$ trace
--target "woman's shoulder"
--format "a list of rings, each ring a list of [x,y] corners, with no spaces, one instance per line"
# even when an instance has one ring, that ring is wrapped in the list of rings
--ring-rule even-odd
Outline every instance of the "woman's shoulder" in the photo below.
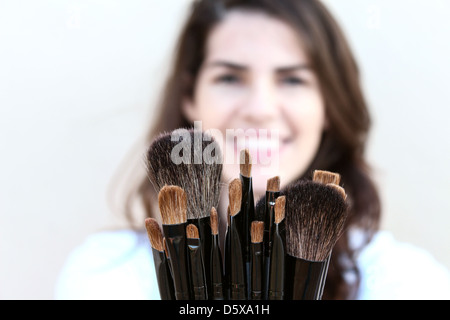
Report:
[[[361,283],[359,297],[361,299],[399,299],[403,300],[410,299],[416,300],[433,299],[450,299],[450,275],[449,270],[434,257],[431,253],[420,247],[407,242],[397,240],[390,232],[384,231],[380,231],[374,235],[372,240],[362,251],[359,256],[357,261],[361,274]]]
[[[150,244],[145,232],[141,232],[130,230],[99,231],[90,235],[78,246],[70,252],[59,275],[55,289],[55,299],[159,299],[158,291],[153,290],[156,282]]]

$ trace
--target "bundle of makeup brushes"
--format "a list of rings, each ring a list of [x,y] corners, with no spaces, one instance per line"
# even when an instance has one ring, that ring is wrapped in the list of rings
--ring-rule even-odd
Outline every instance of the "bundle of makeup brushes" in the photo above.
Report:
[[[324,289],[331,253],[343,231],[348,212],[345,191],[340,185],[340,174],[324,171],[315,171],[312,180],[300,180],[280,190],[280,177],[268,179],[266,193],[255,205],[253,194],[253,182],[251,172],[252,160],[248,150],[242,150],[240,157],[240,175],[228,184],[228,199],[227,220],[223,246],[220,245],[220,221],[217,209],[221,190],[222,156],[220,148],[213,137],[204,132],[191,129],[179,129],[169,133],[163,133],[153,141],[148,150],[145,159],[149,179],[157,190],[161,224],[155,218],[146,218],[145,223],[152,250],[161,300],[321,300]]]

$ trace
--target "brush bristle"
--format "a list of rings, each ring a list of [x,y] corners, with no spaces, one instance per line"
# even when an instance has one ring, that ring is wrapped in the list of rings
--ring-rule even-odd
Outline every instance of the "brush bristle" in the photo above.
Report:
[[[178,129],[171,132],[161,134],[153,141],[148,150],[146,156],[146,164],[148,177],[158,192],[165,185],[175,185],[184,189],[189,199],[187,206],[187,218],[192,219],[204,218],[209,215],[211,206],[217,207],[219,202],[222,170],[222,153],[219,145],[212,136],[202,131],[191,129]],[[175,154],[176,158],[172,158]]]
[[[240,212],[242,197],[242,185],[240,179],[236,178],[229,184],[229,199],[230,215],[233,216]]]
[[[348,212],[346,203],[342,196],[336,189],[328,187],[321,183],[310,181],[302,181],[290,186],[283,193],[286,197],[286,245],[288,254],[295,257],[310,261],[323,261],[328,257],[337,241],[343,232]]]
[[[186,237],[189,239],[198,239],[199,237],[199,232],[197,227],[193,224],[188,224],[186,228]]]
[[[313,181],[318,182],[324,184],[332,183],[338,185],[340,184],[341,177],[340,174],[328,171],[320,170],[315,170],[313,174]]]
[[[345,201],[347,199],[347,195],[345,189],[342,187],[333,183],[328,183],[327,186],[333,188],[339,192]]]
[[[150,243],[153,248],[159,251],[163,251],[164,250],[163,243],[163,236],[161,230],[157,221],[153,218],[146,218],[145,221],[145,225]]]
[[[218,215],[217,210],[213,207],[212,207],[210,215],[210,219],[211,231],[213,235],[218,235],[219,231],[219,226]]]
[[[286,197],[284,196],[280,196],[276,199],[274,208],[275,214],[275,223],[278,224],[284,220],[285,216],[285,211]]]
[[[240,174],[245,177],[251,177],[252,163],[252,159],[250,153],[248,149],[245,149],[240,152]]]
[[[181,187],[175,186],[164,186],[160,191],[158,197],[158,202],[162,220],[162,224],[169,225],[184,223],[187,221],[187,216],[186,212],[187,200],[185,191]]]
[[[272,178],[267,181],[267,191],[273,192],[277,192],[280,191],[280,177],[278,176]]]
[[[251,224],[251,242],[254,243],[259,243],[263,242],[264,230],[264,222],[262,221],[253,221]]]

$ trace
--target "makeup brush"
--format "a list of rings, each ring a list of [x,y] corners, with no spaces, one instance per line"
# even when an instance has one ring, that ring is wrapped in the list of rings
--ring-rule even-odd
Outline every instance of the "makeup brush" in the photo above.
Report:
[[[264,228],[264,284],[264,298],[267,299],[267,296],[269,284],[269,276],[271,259],[271,255],[273,236],[275,214],[274,212],[275,202],[277,198],[280,194],[280,180],[279,176],[268,179],[267,184],[265,198]]]
[[[251,241],[250,228],[252,222],[255,218],[255,208],[252,177],[251,170],[252,172],[252,159],[248,149],[245,149],[240,152],[240,175],[239,175],[242,186],[242,192],[241,205],[240,209],[241,213],[240,217],[235,217],[240,231],[244,257],[247,286],[247,290],[250,290],[250,266],[251,254],[250,245]]]
[[[347,198],[347,196],[346,192],[344,188],[333,183],[327,183],[326,186],[333,188],[341,195],[344,200],[345,202]],[[322,281],[322,285],[320,295],[321,297],[323,294],[323,292],[326,281],[326,274],[324,274],[323,277]],[[326,269],[327,271],[330,263],[332,253],[330,251],[330,253],[326,261]]]
[[[227,234],[226,244],[229,245],[228,254],[229,254],[228,265],[229,271],[228,280],[229,284],[228,286],[231,300],[247,300],[247,286],[243,247],[240,233],[238,229],[237,219],[242,215],[241,211],[242,185],[240,179],[234,179],[229,185],[229,196],[230,218],[229,234]]]
[[[211,259],[210,264],[211,272],[210,270],[211,278],[211,299],[216,300],[224,300],[223,272],[222,255],[220,250],[219,241],[219,224],[218,213],[214,207],[211,209],[210,220],[212,235],[212,241],[210,259]]]
[[[344,193],[344,200],[346,199],[345,190],[342,189],[344,188],[339,187],[339,184],[341,180],[341,178],[340,174],[334,172],[322,170],[315,170],[313,174],[313,181],[324,184],[325,185],[335,186],[343,190],[337,190]],[[329,265],[331,258],[331,253],[332,255],[331,251],[330,253],[326,260],[326,269],[328,270]],[[324,284],[326,280],[324,277],[321,282]],[[325,277],[326,275],[327,274],[322,275]],[[320,293],[321,296],[323,292]],[[322,290],[323,291],[323,287]]]
[[[284,300],[284,294],[285,270],[286,248],[285,217],[285,212],[286,196],[279,196],[275,202],[274,211],[275,215],[272,247],[270,259],[271,259],[269,273],[268,300]]]
[[[339,185],[340,183],[341,178],[340,174],[334,172],[322,170],[315,170],[313,173],[313,181],[322,183],[323,184],[334,183],[332,184]]]
[[[188,224],[186,228],[187,241],[187,245],[189,256],[191,274],[192,288],[195,301],[196,300],[207,300],[204,265],[200,241],[198,229],[194,224]]]
[[[346,203],[340,193],[335,189],[313,181],[301,181],[291,186],[283,193],[286,197],[286,259],[286,273],[285,290],[286,298],[290,300],[320,300],[327,271],[327,260],[333,248],[343,231],[348,212]]]
[[[186,241],[186,228],[187,224],[186,211],[186,195],[183,189],[177,186],[164,186],[160,191],[158,195],[158,202],[162,220],[162,228],[165,236],[166,246],[169,254],[174,285],[176,300],[189,300],[191,296],[190,274]]]
[[[251,225],[251,300],[259,300],[263,299],[263,285],[262,281],[263,277],[263,252],[264,222],[262,221],[253,221]]]
[[[163,241],[163,237],[158,223],[155,219],[151,218],[147,218],[145,221],[145,225],[147,232],[148,237],[152,248],[152,252],[158,284],[159,291],[161,300],[175,300],[175,298],[172,275],[171,276],[168,264],[164,250]]]
[[[199,130],[189,129],[178,129],[171,132],[162,134],[153,141],[147,152],[146,164],[149,179],[158,191],[165,185],[176,185],[184,189],[189,200],[187,204],[187,223],[196,225],[199,230],[202,252],[204,259],[208,295],[211,283],[210,274],[211,231],[209,215],[212,207],[217,207],[219,202],[222,168],[222,153],[219,145],[212,136]],[[183,158],[178,156],[182,150]]]

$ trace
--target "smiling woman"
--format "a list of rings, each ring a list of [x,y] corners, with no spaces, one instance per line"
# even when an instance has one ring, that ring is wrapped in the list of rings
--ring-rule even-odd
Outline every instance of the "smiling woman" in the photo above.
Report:
[[[203,130],[217,129],[225,135],[227,129],[233,128],[250,129],[266,129],[269,133],[277,131],[279,138],[279,147],[270,151],[278,153],[279,164],[269,170],[259,163],[253,168],[254,193],[261,197],[265,191],[266,180],[280,174],[285,185],[298,177],[299,172],[305,172],[318,150],[325,124],[325,107],[317,77],[311,66],[298,34],[286,23],[265,13],[256,11],[235,10],[230,12],[220,25],[214,28],[209,36],[205,50],[207,56],[199,69],[193,94],[184,98],[183,111],[189,121],[202,121]],[[262,136],[247,142],[253,159],[258,159],[258,153],[264,153],[263,147],[271,144],[262,140]],[[224,165],[224,177],[227,182],[238,173],[238,163]],[[222,146],[222,150],[232,150],[233,146]],[[226,143],[235,144],[235,140],[227,139]]]
[[[192,127],[195,121],[200,121],[204,130],[214,130],[226,136],[227,130],[264,130],[278,133],[280,147],[273,149],[269,140],[259,135],[245,142],[254,158],[267,149],[276,153],[280,163],[272,167],[256,162],[253,168],[253,187],[256,199],[263,196],[268,178],[279,175],[282,188],[300,179],[309,178],[316,169],[340,173],[351,206],[344,233],[333,250],[323,299],[372,299],[435,298],[450,297],[450,278],[447,271],[426,253],[416,248],[399,244],[389,235],[379,231],[381,208],[378,191],[372,179],[365,153],[371,120],[361,85],[358,67],[343,33],[332,16],[319,0],[200,0],[194,2],[177,44],[175,59],[162,95],[154,125],[149,129],[143,148],[147,147],[161,132],[168,132],[181,127]],[[145,246],[114,248],[115,243],[133,243],[137,238],[145,242],[145,234],[133,231],[112,231],[102,235],[95,235],[72,255],[61,276],[58,288],[58,298],[75,298],[112,296],[126,299],[130,295],[153,299],[158,296],[155,275],[150,267],[143,272],[143,266],[149,266],[150,252],[146,253]],[[133,204],[143,205],[146,217],[157,217],[155,189],[143,174],[138,180],[133,180],[124,213],[133,216]],[[227,183],[239,174],[239,163],[223,163],[223,182]],[[239,152],[234,139],[218,140],[222,148]],[[218,210],[222,221],[226,221],[226,195],[225,191]],[[89,262],[93,256],[99,264],[93,266]],[[131,255],[124,249],[135,249],[137,254]],[[115,264],[113,257],[120,257],[122,263]],[[138,289],[137,282],[146,286]]]

